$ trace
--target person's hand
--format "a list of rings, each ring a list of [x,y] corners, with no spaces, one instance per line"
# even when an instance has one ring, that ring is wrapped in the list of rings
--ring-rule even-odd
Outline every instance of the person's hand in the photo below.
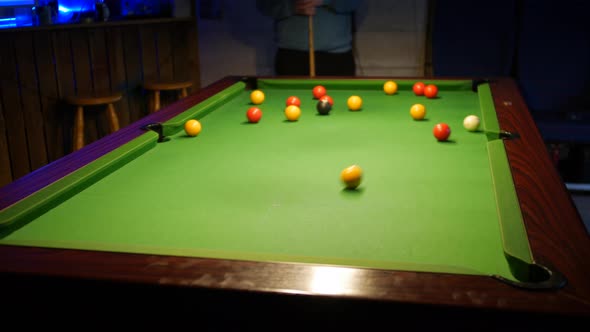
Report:
[[[322,5],[323,1],[324,0],[296,0],[295,3],[295,13],[299,15],[313,16],[316,12],[316,7]]]

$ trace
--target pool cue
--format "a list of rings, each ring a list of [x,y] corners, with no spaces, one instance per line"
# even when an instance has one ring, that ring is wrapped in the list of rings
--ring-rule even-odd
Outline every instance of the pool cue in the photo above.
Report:
[[[313,29],[313,16],[311,15],[309,16],[308,17],[308,28],[309,50],[309,61],[310,73],[310,77],[315,77],[315,58],[314,49],[313,34],[314,36]]]

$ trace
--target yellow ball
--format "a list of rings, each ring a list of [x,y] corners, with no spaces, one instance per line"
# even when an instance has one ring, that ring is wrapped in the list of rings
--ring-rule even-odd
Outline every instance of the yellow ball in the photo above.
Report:
[[[357,165],[352,165],[342,170],[340,177],[342,182],[344,183],[347,189],[356,189],[360,184],[362,176],[362,169]]]
[[[410,112],[410,114],[414,120],[422,120],[425,118],[426,110],[424,105],[420,104],[415,104],[411,107]]]
[[[354,96],[350,96],[347,101],[348,108],[352,111],[357,111],[361,109],[362,107],[362,100],[359,96],[353,95]]]
[[[192,119],[185,122],[184,129],[187,135],[190,136],[196,136],[200,133],[202,128],[201,124],[198,120]]]
[[[292,121],[297,121],[299,118],[301,114],[301,111],[299,107],[295,105],[290,105],[286,107],[284,112],[287,119],[287,120]]]
[[[387,95],[392,95],[396,93],[398,88],[397,83],[393,81],[389,81],[385,82],[383,87],[384,91]]]
[[[260,90],[253,90],[250,95],[250,99],[253,104],[258,105],[263,103],[265,99],[265,97],[264,93]]]

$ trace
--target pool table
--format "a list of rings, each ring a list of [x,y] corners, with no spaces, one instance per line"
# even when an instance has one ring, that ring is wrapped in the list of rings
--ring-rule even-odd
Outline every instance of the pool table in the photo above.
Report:
[[[586,315],[590,314],[590,239],[565,187],[550,161],[549,155],[515,82],[509,78],[292,78],[231,76],[225,78],[126,127],[17,180],[0,190],[0,270],[4,275],[61,278],[240,292],[312,299],[322,298],[516,312]],[[335,102],[329,114],[319,115],[311,89],[322,84]],[[250,94],[255,88],[265,92],[260,122],[248,123],[245,112],[251,107]],[[361,184],[354,190],[346,189],[340,178],[341,171],[352,164],[362,167]],[[289,95],[301,98],[301,117],[296,121],[287,121],[284,112]],[[413,95],[412,86],[417,81],[438,85],[437,98]],[[432,134],[436,123],[447,123],[452,130],[448,141],[438,141]],[[183,124],[197,118],[203,127],[197,136],[186,135]],[[463,129],[463,118],[474,114],[482,120],[477,131]],[[413,104],[423,104],[427,115],[422,121],[411,118],[410,109]],[[346,100],[354,94],[362,97],[362,109],[349,111]],[[392,96],[383,92],[384,81],[395,80],[399,89]]]

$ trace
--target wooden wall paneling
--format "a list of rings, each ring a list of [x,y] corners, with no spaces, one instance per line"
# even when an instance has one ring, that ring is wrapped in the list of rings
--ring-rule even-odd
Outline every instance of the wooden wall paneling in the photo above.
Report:
[[[142,86],[143,81],[142,58],[139,26],[132,26],[122,27],[123,50],[124,64],[127,81],[127,91],[129,110],[129,122],[134,122],[140,119],[147,114],[147,107],[146,100]]]
[[[177,80],[190,80],[190,74],[188,70],[188,46],[187,42],[188,38],[185,24],[176,24],[171,38],[172,44],[173,63],[174,79]]]
[[[143,73],[143,82],[159,79],[158,67],[157,66],[156,29],[152,26],[141,26],[139,29],[140,33],[141,49],[142,69]]]
[[[89,56],[90,60],[91,74],[93,82],[94,94],[98,96],[101,95],[110,94],[111,88],[110,76],[109,59],[107,55],[106,34],[105,30],[101,28],[88,29]],[[95,118],[97,126],[97,131],[98,139],[109,134],[109,127],[105,111],[104,113],[105,106],[97,106],[92,114]],[[115,104],[115,109],[118,107]]]
[[[157,56],[156,54],[157,50],[156,45],[155,30],[153,26],[144,26],[139,28],[142,65],[142,83],[159,79],[159,75],[157,67]],[[147,103],[151,103],[150,93],[144,90],[142,94],[145,104],[144,103],[146,109],[151,109],[152,107]]]
[[[173,60],[171,40],[173,35],[177,32],[177,24],[163,24],[156,32],[157,61],[158,61],[157,65],[159,70],[159,79],[164,81],[168,81],[172,80],[174,75],[173,70]]]
[[[39,168],[47,164],[47,157],[45,137],[45,120],[41,111],[41,104],[38,77],[33,40],[33,34],[26,32],[22,32],[15,35],[15,53],[20,82],[19,86],[19,90],[26,131],[31,171]]]
[[[80,30],[70,30],[71,49],[72,55],[76,91],[76,95],[92,95],[94,91],[93,87],[92,72],[90,62],[89,47],[88,34],[88,30],[84,29]]]
[[[12,182],[12,173],[10,161],[8,141],[7,134],[7,130],[4,117],[4,112],[2,104],[2,86],[0,86],[0,187]]]
[[[74,66],[74,70],[76,89],[76,95],[80,96],[89,95],[94,95],[94,82],[92,78],[92,71],[90,54],[89,33],[87,29],[81,29],[77,30],[70,30],[71,36],[70,34]],[[94,108],[85,108],[84,116],[85,120],[85,144],[88,144],[97,140],[99,135],[97,129],[97,112],[89,112]]]
[[[20,99],[19,88],[19,79],[15,55],[14,42],[14,36],[7,34],[0,34],[0,43],[3,47],[0,48],[0,58],[2,59],[0,67],[0,73],[3,111],[6,128],[7,140],[9,147],[9,154],[11,162],[12,180],[19,178],[30,172],[29,156],[26,131],[24,116]]]
[[[65,104],[62,99],[66,96],[76,94],[76,88],[74,64],[70,34],[70,30],[58,30],[53,33],[52,38],[54,47],[56,78],[58,94],[59,98],[57,112],[59,117],[63,118],[63,142],[62,146],[65,154],[72,152],[72,136],[74,111],[72,107]]]
[[[200,89],[200,81],[199,60],[198,37],[197,25],[196,21],[191,21],[184,24],[187,32],[187,40],[185,41],[188,45],[187,50],[188,62],[187,66],[187,70],[193,82],[193,90],[197,90]]]
[[[110,76],[109,60],[107,56],[106,34],[104,29],[89,29],[88,32],[89,56],[89,61],[91,70],[91,74],[93,82],[94,94],[97,95],[107,94],[111,91],[109,74]]]
[[[125,56],[123,44],[122,28],[116,27],[106,30],[106,37],[105,41],[107,46],[107,54],[110,73],[109,72],[111,91],[113,93],[118,92],[123,94],[123,98],[121,100],[116,106],[117,114],[119,118],[120,126],[122,128],[130,124],[129,103],[129,89],[125,69]]]
[[[172,36],[177,30],[177,25],[173,23],[168,24],[164,24],[160,26],[156,33],[157,39],[156,38],[157,56],[157,63],[159,75],[159,79],[162,81],[172,81],[174,77],[172,46],[171,44]],[[178,92],[174,91],[162,92],[161,101],[163,107],[177,100]]]
[[[45,137],[48,161],[49,162],[55,161],[64,155],[64,114],[60,110],[56,68],[55,63],[56,59],[54,49],[53,39],[54,33],[47,31],[38,31],[33,34],[36,57],[36,63],[38,75],[40,95],[40,105],[44,120],[45,126]]]

